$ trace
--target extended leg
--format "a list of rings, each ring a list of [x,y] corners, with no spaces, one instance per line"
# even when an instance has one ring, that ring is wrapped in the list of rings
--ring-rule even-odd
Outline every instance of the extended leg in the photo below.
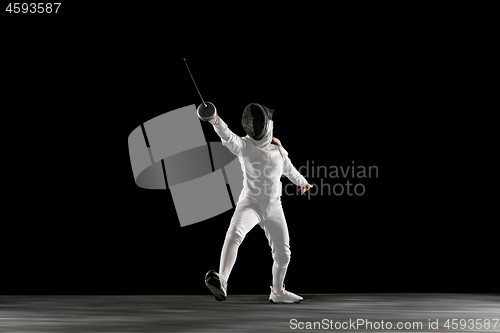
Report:
[[[236,260],[238,249],[246,235],[259,221],[259,219],[254,211],[243,206],[238,206],[234,213],[229,227],[227,231],[221,254],[219,270],[219,274],[223,276],[226,281],[228,280],[232,269]]]

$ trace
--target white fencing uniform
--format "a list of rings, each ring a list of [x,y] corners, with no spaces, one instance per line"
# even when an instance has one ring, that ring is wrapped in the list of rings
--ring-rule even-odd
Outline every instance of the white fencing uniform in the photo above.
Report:
[[[221,138],[222,144],[238,157],[241,164],[244,178],[243,189],[239,197],[225,240],[221,255],[219,271],[227,281],[236,259],[237,251],[239,246],[248,232],[258,223],[263,229],[270,245],[274,262],[272,270],[273,276],[273,290],[281,291],[290,257],[289,238],[286,222],[281,203],[282,185],[280,179],[282,174],[288,177],[294,184],[302,187],[307,185],[307,181],[296,169],[292,164],[285,149],[281,145],[278,139],[274,138],[281,146],[272,145],[273,124],[271,120],[267,132],[261,140],[254,140],[250,136],[240,137],[229,130],[227,124],[219,117],[218,121],[214,120],[210,121],[213,125],[216,132]]]

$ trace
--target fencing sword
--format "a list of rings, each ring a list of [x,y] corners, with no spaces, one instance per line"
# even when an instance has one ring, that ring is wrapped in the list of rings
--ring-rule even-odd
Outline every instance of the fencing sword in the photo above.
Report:
[[[197,109],[197,114],[199,118],[203,121],[208,121],[215,117],[217,113],[217,111],[214,104],[210,102],[205,102],[201,95],[201,94],[190,71],[185,58],[183,58],[189,73],[202,102],[203,103],[199,105]]]

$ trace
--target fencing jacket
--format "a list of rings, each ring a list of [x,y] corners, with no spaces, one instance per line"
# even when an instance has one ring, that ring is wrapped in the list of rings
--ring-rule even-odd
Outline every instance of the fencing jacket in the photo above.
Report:
[[[257,205],[261,214],[260,218],[266,218],[271,210],[279,199],[282,193],[282,185],[280,179],[281,175],[287,176],[291,182],[300,187],[305,186],[308,182],[295,168],[288,157],[288,153],[282,146],[280,140],[273,138],[280,145],[278,146],[271,144],[273,131],[273,123],[271,120],[267,132],[261,140],[254,140],[250,136],[240,137],[232,132],[224,121],[219,117],[217,122],[215,119],[210,121],[213,125],[214,129],[221,139],[222,145],[226,147],[239,158],[244,177],[243,184],[243,189],[239,198],[238,203],[248,202]]]

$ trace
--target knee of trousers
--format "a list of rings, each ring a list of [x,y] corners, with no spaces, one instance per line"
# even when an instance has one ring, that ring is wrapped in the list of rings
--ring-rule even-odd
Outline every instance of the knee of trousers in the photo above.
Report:
[[[241,221],[232,222],[227,231],[225,239],[226,242],[231,242],[235,243],[239,246],[241,244],[246,235],[246,234]]]
[[[277,266],[284,267],[288,266],[289,263],[291,258],[291,253],[289,247],[284,247],[286,248],[282,251],[274,251],[273,254],[273,258],[274,262]]]

